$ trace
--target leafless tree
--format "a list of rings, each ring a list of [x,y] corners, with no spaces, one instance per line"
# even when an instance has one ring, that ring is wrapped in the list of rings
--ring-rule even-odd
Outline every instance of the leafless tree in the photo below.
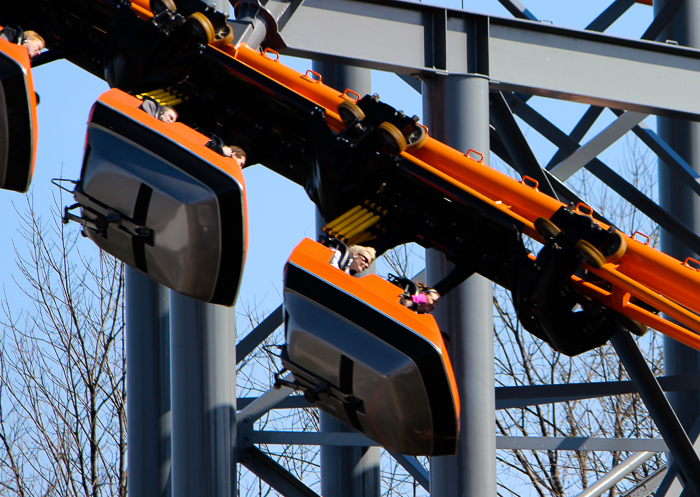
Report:
[[[0,356],[0,495],[126,496],[126,452],[123,268],[116,260],[93,249],[89,256],[80,253],[76,232],[59,223],[60,216],[45,224],[36,214],[30,199],[22,213],[26,249],[16,249],[21,278],[16,280],[21,295],[5,287]],[[506,294],[497,287],[494,308],[496,316],[494,334],[497,362],[497,386],[542,385],[578,382],[617,381],[628,379],[613,350],[606,346],[573,359],[561,356],[521,329]],[[510,436],[603,437],[631,437],[652,438],[659,435],[637,395],[620,396],[498,411],[496,433]],[[624,452],[502,451],[498,452],[500,495],[520,495],[525,487],[543,496],[564,496],[585,488],[627,456]],[[238,396],[259,396],[273,385],[273,375],[281,366],[274,346],[285,342],[281,327],[259,348],[238,364]],[[610,197],[586,175],[580,175],[578,189],[585,198],[628,233],[640,229],[658,239],[654,224]],[[319,448],[299,446],[264,446],[260,448],[316,491],[320,487]],[[257,422],[256,430],[318,431],[319,419],[316,409],[274,410]],[[383,495],[426,495],[425,491],[391,458],[383,452],[381,474]],[[404,247],[392,252],[379,272],[411,277],[421,262],[414,247]],[[644,191],[653,191],[648,159],[632,142],[626,166],[628,178]],[[242,338],[273,309],[240,300],[238,336]],[[270,488],[239,465],[239,496],[276,495]],[[639,341],[655,374],[661,374],[660,338],[652,331]],[[650,460],[611,491],[611,496],[633,485],[664,464],[661,456]],[[16,301],[27,303],[19,312]]]
[[[517,320],[509,298],[496,287],[495,299],[496,377],[499,386],[516,386],[623,381],[630,380],[613,348],[607,345],[573,358],[556,353],[547,345],[525,332]],[[624,438],[655,438],[659,434],[639,396],[630,394],[497,411],[497,434],[505,436]],[[500,450],[498,454],[500,495],[522,495],[524,488],[533,489],[539,496],[555,496],[574,495],[590,485],[631,454],[622,451],[604,452]],[[582,172],[570,183],[593,208],[616,223],[620,230],[629,234],[639,230],[649,234],[654,244],[658,239],[658,227],[626,203],[614,200],[609,190],[600,186],[589,174]],[[653,198],[656,176],[650,169],[654,164],[636,140],[627,143],[627,155],[617,167],[638,189]],[[662,338],[651,329],[648,334],[637,340],[654,375],[662,374]],[[641,466],[607,493],[612,496],[631,488],[663,466],[664,458],[659,454]]]
[[[35,210],[32,199],[28,198],[21,212],[24,247],[15,246],[20,277],[15,278],[16,288],[6,285],[3,303],[2,340],[0,347],[0,483],[2,495],[37,496],[125,496],[127,492],[124,327],[124,265],[112,257],[93,249],[90,255],[83,254],[76,243],[78,231],[61,223],[60,200],[56,200],[50,221],[44,223]]]

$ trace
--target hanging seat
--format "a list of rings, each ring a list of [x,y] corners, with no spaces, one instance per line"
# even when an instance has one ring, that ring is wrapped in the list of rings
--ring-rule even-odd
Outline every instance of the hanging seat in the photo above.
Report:
[[[114,88],[102,95],[93,107],[88,124],[85,156],[80,178],[74,190],[76,204],[66,209],[66,218],[83,223],[85,234],[101,248],[160,283],[182,294],[210,303],[233,305],[238,291],[247,247],[246,200],[243,173],[235,161],[217,154],[205,146],[208,138],[181,123],[166,124],[140,110],[141,101]],[[70,214],[71,209],[80,207],[80,216]]]
[[[25,47],[0,39],[0,188],[24,193],[28,190],[33,175],[38,134],[36,108],[37,102],[32,80],[30,59]]]
[[[285,268],[284,301],[287,344],[282,354],[284,367],[293,373],[293,387],[303,391],[307,399],[320,409],[390,449],[403,454],[432,456],[454,454],[457,446],[459,418],[459,399],[453,372],[439,328],[431,315],[418,315],[399,304],[400,288],[375,275],[354,278],[329,264],[333,250],[306,238],[294,250]]]

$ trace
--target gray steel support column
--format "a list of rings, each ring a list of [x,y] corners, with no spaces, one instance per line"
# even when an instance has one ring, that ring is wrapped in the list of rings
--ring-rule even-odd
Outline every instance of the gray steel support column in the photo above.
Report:
[[[380,473],[380,449],[376,447],[359,447],[321,446],[321,494],[325,497],[377,497],[381,496]],[[321,74],[323,83],[342,92],[348,88],[363,96],[371,91],[371,71],[366,69],[314,61],[313,70]],[[321,432],[352,432],[356,431],[324,413],[320,413]],[[325,224],[317,210],[317,233],[322,234],[321,229]]]
[[[448,349],[455,374],[461,401],[460,438],[457,455],[431,458],[431,497],[496,497],[496,473],[495,400],[492,283],[480,276],[475,275],[441,299],[435,313],[440,329],[451,337]],[[489,163],[489,80],[480,76],[447,76],[427,80],[423,86],[424,119],[432,136],[465,153],[471,148],[484,154],[485,163]],[[439,252],[427,250],[427,284],[436,284],[452,267]]]
[[[129,473],[128,484],[128,494],[133,497],[167,497],[171,496],[170,425],[170,385],[169,290],[135,269],[126,267],[126,331],[128,448],[127,453]]]
[[[235,309],[200,302],[170,291],[171,307],[172,445],[173,497],[231,497],[236,495],[236,371],[235,348]]]
[[[667,165],[659,161],[660,205],[696,233],[700,233],[700,197],[690,190],[671,170]],[[658,118],[658,131],[661,138],[668,144],[696,171],[700,171],[700,123],[676,120],[665,118]],[[680,44],[696,48],[700,47],[700,0],[685,0],[666,30],[662,31],[659,41],[674,40]],[[664,336],[664,350],[665,374],[670,375],[692,372],[700,372],[700,352]],[[680,421],[688,431],[692,427],[700,411],[700,392],[696,391],[668,393],[668,397]],[[698,254],[692,252],[662,229],[661,240],[663,251],[681,260],[691,257],[699,259]],[[668,0],[658,0],[654,2],[655,15],[663,8]]]

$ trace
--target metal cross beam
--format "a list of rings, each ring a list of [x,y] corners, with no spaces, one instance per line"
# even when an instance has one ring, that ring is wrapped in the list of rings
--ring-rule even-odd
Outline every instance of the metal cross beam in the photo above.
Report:
[[[700,101],[685,98],[700,86],[700,51],[684,47],[621,38],[594,32],[562,28],[518,19],[507,19],[421,4],[389,0],[306,0],[280,27],[276,45],[272,47],[290,55],[387,71],[405,75],[448,74],[484,74],[490,77],[492,89],[520,92],[651,114],[695,120],[700,120]]]
[[[676,218],[647,197],[597,158],[587,164],[586,168],[623,198],[635,206],[642,212],[673,236],[695,252],[700,254],[700,237]],[[527,123],[560,148],[570,153],[580,146],[573,140],[529,106],[513,95],[509,95],[508,101],[513,111]]]
[[[700,495],[700,459],[670,404],[648,366],[634,340],[628,332],[620,327],[612,338],[611,342],[618,354],[627,372],[640,389],[640,395],[673,455],[687,484],[696,495]]]

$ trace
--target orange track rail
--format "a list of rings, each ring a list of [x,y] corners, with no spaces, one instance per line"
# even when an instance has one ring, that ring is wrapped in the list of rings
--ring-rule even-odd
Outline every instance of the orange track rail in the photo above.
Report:
[[[700,311],[700,263],[691,259],[682,262],[636,239],[621,233],[627,244],[627,250],[620,260],[607,264],[600,270],[594,272],[614,285],[612,295],[588,283],[574,281],[581,292],[700,351],[700,336],[629,302],[631,295],[649,304],[696,331],[700,334],[700,318],[693,311]],[[549,218],[565,204],[541,192],[537,188],[513,179],[462,153],[428,136],[424,147],[411,153],[401,153],[405,158],[442,177],[466,191],[496,206],[524,224],[528,235],[542,241],[532,225],[538,217]],[[229,45],[222,48],[224,52],[301,95],[325,109],[327,122],[335,130],[343,129],[343,124],[337,112],[338,105],[346,99],[357,100],[360,96],[350,89],[340,92],[323,84],[321,75],[309,70],[303,75],[281,63],[276,52],[268,50],[262,53],[242,44],[237,47]],[[582,214],[590,213],[588,206],[579,206]],[[604,223],[598,223],[604,228],[609,228]]]

